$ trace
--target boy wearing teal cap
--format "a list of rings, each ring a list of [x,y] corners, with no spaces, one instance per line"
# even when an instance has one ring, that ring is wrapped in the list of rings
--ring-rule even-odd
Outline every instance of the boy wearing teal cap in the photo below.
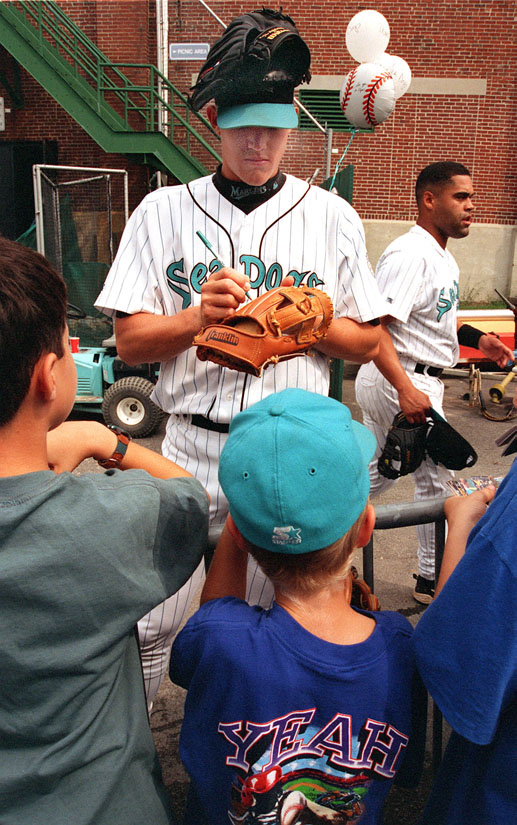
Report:
[[[368,499],[369,485],[368,464],[375,450],[375,442],[367,428],[352,419],[348,408],[333,399],[298,389],[288,389],[263,399],[234,418],[221,456],[219,476],[230,510],[202,595],[203,606],[189,621],[173,645],[170,670],[172,680],[188,690],[179,753],[191,778],[185,823],[267,823],[344,822],[380,823],[386,793],[404,761],[406,781],[417,779],[420,758],[409,758],[408,747],[417,755],[422,745],[421,731],[412,730],[411,715],[417,710],[410,623],[398,613],[364,611],[350,606],[350,568],[352,551],[367,544],[376,518]],[[243,602],[248,551],[275,585],[275,601],[269,610]],[[416,774],[408,776],[409,764]]]

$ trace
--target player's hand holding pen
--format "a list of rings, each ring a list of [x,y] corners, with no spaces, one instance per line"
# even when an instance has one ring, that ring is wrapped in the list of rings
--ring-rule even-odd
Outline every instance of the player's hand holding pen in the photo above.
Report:
[[[246,292],[250,289],[249,279],[243,274],[229,267],[224,267],[211,274],[201,288],[201,318],[202,326],[217,322],[223,318],[234,313],[246,299]]]
[[[246,299],[254,298],[250,293],[250,282],[247,276],[224,264],[213,246],[200,231],[195,232],[202,242],[215,256],[214,260],[222,267],[211,274],[201,287],[201,323],[202,327],[219,321],[235,312]],[[287,276],[282,280],[281,285],[285,286],[294,284],[294,278]]]
[[[203,327],[219,321],[235,312],[246,299],[250,286],[249,279],[244,275],[228,267],[226,267],[213,273],[201,287],[201,318]],[[290,286],[294,284],[294,277],[287,276],[282,279],[280,286]]]
[[[251,297],[249,293],[250,285],[248,277],[225,265],[210,241],[198,230],[196,234],[204,245],[214,254],[214,260],[221,267],[210,275],[201,288],[201,322],[203,326],[216,322],[229,315],[233,314],[246,299]]]

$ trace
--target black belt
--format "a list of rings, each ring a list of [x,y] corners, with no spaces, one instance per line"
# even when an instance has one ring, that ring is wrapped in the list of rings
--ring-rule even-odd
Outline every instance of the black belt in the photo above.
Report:
[[[207,418],[201,415],[196,414],[192,415],[191,423],[195,426],[208,430],[223,433],[229,433],[229,424],[223,423],[214,422]]]
[[[440,368],[426,365],[418,362],[415,366],[414,371],[415,373],[428,375],[432,377],[438,377],[443,373],[443,368]]]

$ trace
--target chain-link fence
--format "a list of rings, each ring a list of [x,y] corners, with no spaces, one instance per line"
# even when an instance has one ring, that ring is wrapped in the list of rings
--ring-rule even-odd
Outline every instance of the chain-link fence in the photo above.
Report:
[[[33,166],[36,233],[37,248],[63,276],[68,286],[69,302],[85,314],[85,318],[69,318],[70,333],[79,337],[84,346],[96,346],[111,333],[111,323],[92,306],[101,289],[119,243],[122,232],[128,217],[128,194],[127,171],[109,169],[44,165]]]

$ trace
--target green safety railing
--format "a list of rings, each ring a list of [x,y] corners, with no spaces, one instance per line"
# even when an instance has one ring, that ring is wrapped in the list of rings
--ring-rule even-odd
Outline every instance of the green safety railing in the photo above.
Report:
[[[198,113],[193,111],[188,104],[187,98],[152,64],[129,63],[110,63],[101,61],[97,66],[97,91],[99,102],[109,103],[114,97],[122,104],[120,112],[125,124],[130,130],[132,121],[135,116],[144,124],[145,130],[149,132],[164,131],[172,141],[175,127],[181,126],[185,129],[186,147],[189,152],[192,137],[220,161],[218,154],[190,123],[193,116],[200,122],[219,140],[219,136],[208,121]],[[138,84],[127,79],[123,82],[124,75],[117,71],[121,68],[132,68],[141,73],[148,73],[148,83]],[[114,81],[114,72],[118,72],[118,86]],[[111,101],[112,107],[117,110],[116,103]],[[168,99],[169,95],[173,97],[173,103]]]
[[[41,51],[51,49],[57,57],[66,62],[68,71],[80,81],[88,83],[92,93],[92,100],[88,101],[115,131],[163,132],[172,142],[178,136],[183,142],[189,152],[193,140],[220,162],[220,155],[207,139],[219,141],[219,137],[206,118],[189,108],[186,97],[154,65],[134,63],[111,63],[104,54],[64,12],[55,1],[39,2],[32,0],[0,3],[0,11],[6,19],[11,11],[12,25],[24,26],[33,43],[36,37]],[[131,79],[123,69],[131,70],[137,81]],[[204,130],[206,138],[199,131]]]

